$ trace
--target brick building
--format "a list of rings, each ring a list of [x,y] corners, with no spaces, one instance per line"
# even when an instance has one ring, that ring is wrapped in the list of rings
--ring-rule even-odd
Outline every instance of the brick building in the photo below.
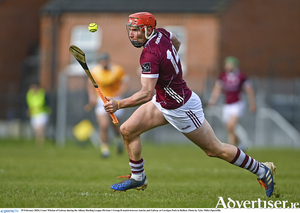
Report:
[[[111,54],[112,60],[123,65],[131,77],[133,83],[131,89],[132,91],[139,88],[139,77],[138,73],[140,49],[134,48],[128,40],[125,27],[128,14],[139,11],[148,11],[153,13],[158,21],[158,27],[167,27],[182,39],[183,43],[180,54],[185,66],[185,78],[192,89],[200,93],[205,86],[204,81],[207,76],[215,76],[221,67],[223,58],[228,55],[234,55],[240,58],[242,70],[249,75],[264,78],[268,77],[283,78],[296,78],[300,76],[300,29],[298,25],[300,18],[300,1],[296,0],[283,1],[279,0],[192,0],[188,1],[174,0],[157,1],[117,0],[104,1],[94,0],[25,0],[2,0],[0,4],[0,49],[0,63],[1,83],[0,90],[1,98],[0,105],[1,109],[0,118],[4,118],[11,114],[18,118],[19,114],[22,95],[30,82],[39,78],[40,82],[49,90],[56,91],[58,73],[63,71],[73,60],[67,49],[72,42],[80,42],[80,35],[94,35],[94,48],[86,49],[92,53],[99,52],[107,52]],[[87,25],[91,22],[96,22],[99,27],[98,34],[93,34],[87,31]],[[30,67],[24,73],[24,62]],[[39,44],[39,55],[35,47]]]
[[[101,1],[91,0],[82,2],[73,0],[71,4],[65,1],[54,1],[48,4],[43,10],[43,15],[41,19],[41,47],[42,53],[41,80],[42,84],[49,88],[49,80],[53,75],[55,76],[72,62],[72,58],[68,50],[69,46],[75,42],[81,42],[76,40],[79,34],[88,36],[92,36],[87,27],[89,23],[94,22],[98,24],[99,30],[98,41],[93,45],[98,47],[92,51],[97,52],[107,52],[111,54],[113,61],[122,65],[126,70],[135,84],[130,85],[132,91],[139,89],[139,80],[140,76],[137,72],[139,65],[139,56],[142,50],[134,48],[128,40],[125,24],[130,13],[146,10],[152,12],[155,16],[159,27],[165,27],[177,35],[182,40],[182,45],[179,52],[182,62],[185,66],[184,71],[190,87],[200,93],[203,89],[203,81],[208,73],[217,69],[219,52],[220,28],[219,18],[215,14],[221,12],[231,1],[226,0],[212,1],[151,1],[151,3],[144,1],[137,1],[133,0],[129,1]],[[51,52],[52,49],[51,42],[54,38],[56,44],[55,53]],[[50,32],[54,27],[58,33],[55,38]],[[54,67],[51,60],[52,55],[56,57]],[[80,47],[84,50],[85,46],[81,43]],[[83,32],[76,31],[81,28]]]
[[[262,2],[258,0],[245,0],[233,1],[229,0],[189,1],[153,1],[149,2],[132,0],[128,1],[103,1],[89,0],[84,2],[72,0],[72,5],[67,1],[55,0],[44,7],[41,22],[42,42],[41,40],[42,54],[41,80],[48,88],[51,77],[51,73],[55,76],[72,61],[68,50],[72,37],[72,31],[77,26],[86,26],[91,22],[96,22],[100,29],[101,44],[97,51],[109,52],[112,56],[112,60],[123,65],[132,77],[132,79],[140,79],[136,72],[140,50],[132,47],[126,35],[125,25],[128,15],[133,12],[146,10],[152,12],[158,21],[158,27],[168,27],[183,40],[183,46],[180,55],[185,67],[186,79],[193,90],[201,93],[205,85],[203,81],[209,74],[215,76],[221,67],[223,58],[228,55],[234,55],[240,58],[242,68],[248,75],[265,78],[270,76],[280,78],[295,78],[300,76],[300,43],[299,39],[300,29],[295,27],[300,17],[300,2],[296,0],[283,1],[279,0],[266,0]],[[55,52],[56,59],[51,71],[51,32],[55,18],[59,19],[55,25],[59,34],[55,39],[56,47]]]
[[[23,100],[23,94],[27,88],[29,81],[33,81],[38,80],[38,57],[37,59],[39,40],[40,36],[39,29],[39,9],[50,0],[1,0],[0,3],[0,79],[0,120],[5,118],[12,119],[21,116],[21,111],[25,111],[21,107]]]
[[[300,14],[300,1],[294,0],[283,1],[281,0],[236,0],[220,16],[221,27],[220,36],[220,59],[229,54],[238,56],[241,61],[241,68],[250,75],[263,78],[292,79],[300,77],[300,30],[299,26]]]

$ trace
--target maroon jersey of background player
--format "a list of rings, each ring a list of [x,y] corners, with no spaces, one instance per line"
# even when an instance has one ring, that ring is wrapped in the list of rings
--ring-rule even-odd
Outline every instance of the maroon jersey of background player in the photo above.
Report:
[[[234,103],[240,100],[240,94],[245,84],[248,83],[246,75],[244,74],[240,71],[236,69],[232,72],[228,73],[226,71],[222,71],[220,74],[218,80],[218,84],[219,82],[221,86],[225,95],[225,102],[228,104]]]
[[[150,38],[145,45],[140,58],[140,62],[142,69],[142,77],[149,78],[158,78],[158,80],[155,87],[156,91],[156,101],[161,104],[162,107],[168,109],[174,109],[178,108],[186,103],[190,97],[192,93],[185,82],[182,77],[182,72],[181,63],[177,52],[175,48],[172,43],[171,38],[172,34],[163,28],[159,28],[155,30],[157,33]]]

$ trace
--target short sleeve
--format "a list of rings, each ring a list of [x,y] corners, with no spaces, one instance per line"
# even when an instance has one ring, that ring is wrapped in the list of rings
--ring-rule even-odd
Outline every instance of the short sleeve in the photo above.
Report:
[[[159,61],[157,56],[153,53],[146,51],[144,52],[143,52],[140,59],[140,63],[142,71],[141,77],[148,78],[158,78],[159,76]]]
[[[224,72],[220,73],[215,83],[217,85],[221,87],[223,87],[223,81],[222,76],[223,78],[223,73]]]
[[[248,82],[249,82],[247,76],[243,73],[242,72],[240,78],[242,79],[240,79],[242,84],[244,84]]]
[[[157,31],[162,33],[167,37],[170,39],[172,39],[173,35],[171,32],[163,28],[158,28]]]

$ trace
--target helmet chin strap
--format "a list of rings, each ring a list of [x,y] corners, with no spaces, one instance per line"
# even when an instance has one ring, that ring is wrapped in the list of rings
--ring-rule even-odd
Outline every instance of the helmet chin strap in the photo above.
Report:
[[[155,31],[154,28],[152,32],[148,37],[147,34],[147,26],[144,26],[145,31],[145,35],[146,39],[150,39],[153,35]]]

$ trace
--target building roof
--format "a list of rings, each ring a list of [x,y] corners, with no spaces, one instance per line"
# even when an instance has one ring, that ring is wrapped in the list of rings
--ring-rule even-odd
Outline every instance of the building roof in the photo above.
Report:
[[[225,9],[233,0],[150,0],[152,1],[146,0],[52,0],[42,8],[42,13],[55,14],[59,13],[74,12],[113,12],[117,13],[126,12],[131,12],[146,11],[154,13],[171,13],[175,12],[180,13],[214,13],[219,12]]]

